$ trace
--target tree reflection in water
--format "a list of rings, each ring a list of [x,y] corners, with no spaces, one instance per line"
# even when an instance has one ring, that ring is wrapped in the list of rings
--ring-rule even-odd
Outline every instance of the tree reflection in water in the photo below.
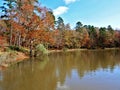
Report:
[[[8,70],[3,71],[0,77],[2,77],[2,81],[0,81],[0,88],[3,88],[0,90],[49,90],[55,90],[62,87],[68,87],[68,88],[64,89],[66,90],[70,87],[69,86],[66,82],[66,85],[65,83],[68,78],[71,79],[72,77],[76,78],[73,75],[75,74],[79,76],[80,79],[79,80],[86,76],[87,75],[94,75],[94,73],[100,70],[104,71],[105,70],[110,70],[111,72],[112,73],[116,67],[120,67],[120,59],[119,54],[120,56],[120,51],[118,50],[110,50],[106,51],[102,50],[97,50],[91,51],[93,50],[89,50],[87,51],[78,51],[74,52],[58,53],[53,53],[48,56],[40,57],[33,60],[25,61],[7,69]]]

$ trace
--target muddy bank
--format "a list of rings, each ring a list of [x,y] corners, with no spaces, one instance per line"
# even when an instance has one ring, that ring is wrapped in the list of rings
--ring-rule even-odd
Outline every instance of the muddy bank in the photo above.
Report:
[[[12,51],[14,52],[0,52],[0,70],[4,69],[4,68],[8,67],[13,64],[24,60],[30,57],[28,57],[28,56],[21,52],[16,52]]]

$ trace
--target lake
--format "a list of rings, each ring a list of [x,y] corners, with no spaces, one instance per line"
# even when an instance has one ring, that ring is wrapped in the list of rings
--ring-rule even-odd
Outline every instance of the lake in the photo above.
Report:
[[[42,56],[35,59],[27,60],[19,63],[11,67],[10,67],[3,71],[0,71],[0,90],[120,90],[120,51],[118,50],[89,50],[87,51],[82,51],[66,52],[52,53],[47,56]]]

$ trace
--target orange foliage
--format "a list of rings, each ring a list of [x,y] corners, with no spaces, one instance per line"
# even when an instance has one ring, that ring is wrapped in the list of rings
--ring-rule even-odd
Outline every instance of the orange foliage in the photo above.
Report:
[[[0,36],[0,46],[4,47],[4,45],[6,42],[6,38],[2,36]]]

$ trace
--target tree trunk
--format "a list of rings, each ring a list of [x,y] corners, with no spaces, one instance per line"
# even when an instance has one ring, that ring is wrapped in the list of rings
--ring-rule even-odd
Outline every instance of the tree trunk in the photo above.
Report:
[[[30,40],[30,57],[34,56],[33,55],[33,54],[32,47],[33,49],[32,44],[32,40]]]
[[[12,32],[12,26],[10,26],[10,39],[9,44],[11,47],[12,43],[12,34],[13,30]]]
[[[22,46],[21,45],[21,35],[19,31],[18,42],[18,47]]]

